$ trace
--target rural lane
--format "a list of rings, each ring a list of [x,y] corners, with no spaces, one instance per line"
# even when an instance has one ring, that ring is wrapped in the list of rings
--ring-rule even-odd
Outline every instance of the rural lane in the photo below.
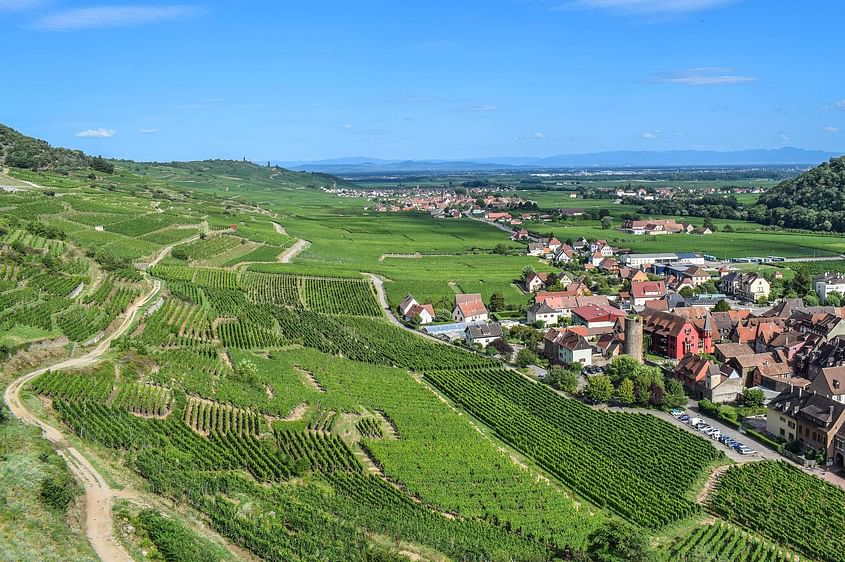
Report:
[[[290,261],[309,246],[310,242],[306,240],[298,239],[296,243],[289,248],[284,251],[278,258],[280,263],[290,263]]]
[[[31,371],[14,380],[6,387],[3,398],[13,415],[23,423],[40,427],[43,436],[66,462],[69,469],[83,486],[85,494],[85,532],[96,554],[104,561],[132,561],[131,557],[112,535],[112,501],[115,497],[134,498],[134,493],[112,489],[104,478],[97,470],[65,437],[60,430],[41,420],[27,408],[20,396],[22,388],[35,378],[49,370],[59,370],[85,367],[96,363],[109,349],[111,342],[125,334],[133,324],[140,309],[158,295],[161,288],[161,280],[154,279],[150,291],[136,299],[125,311],[123,319],[117,328],[103,339],[85,355],[68,359]],[[146,266],[151,268],[167,255],[174,246],[196,240],[197,236],[164,247]]]

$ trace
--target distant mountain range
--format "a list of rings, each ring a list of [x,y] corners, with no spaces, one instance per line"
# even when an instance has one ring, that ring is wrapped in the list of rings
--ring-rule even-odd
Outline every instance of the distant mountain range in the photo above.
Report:
[[[338,174],[394,173],[405,172],[449,172],[472,171],[564,169],[681,167],[815,165],[840,155],[836,153],[788,147],[777,149],[753,149],[737,151],[710,151],[688,150],[658,151],[612,151],[592,153],[560,155],[542,158],[518,157],[473,158],[464,160],[390,160],[362,157],[351,157],[311,161],[289,162],[278,161],[272,163],[290,169]]]

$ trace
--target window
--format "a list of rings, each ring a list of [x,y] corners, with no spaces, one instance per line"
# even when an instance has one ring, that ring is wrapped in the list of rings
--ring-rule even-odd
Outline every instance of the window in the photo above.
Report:
[[[782,437],[785,436],[785,431],[782,427],[780,430],[780,434]]]

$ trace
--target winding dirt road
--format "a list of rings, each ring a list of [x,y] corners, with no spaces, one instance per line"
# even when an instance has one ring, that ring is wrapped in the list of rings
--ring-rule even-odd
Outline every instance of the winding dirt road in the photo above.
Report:
[[[69,469],[83,486],[85,493],[85,532],[96,554],[105,562],[133,560],[112,534],[112,502],[115,497],[134,499],[134,493],[112,489],[95,467],[65,438],[60,430],[41,420],[26,407],[21,398],[21,390],[27,383],[48,370],[60,370],[84,367],[95,364],[109,348],[111,343],[129,330],[141,308],[157,296],[161,288],[161,282],[156,279],[148,292],[140,297],[127,308],[120,326],[100,341],[98,345],[82,356],[65,360],[27,373],[10,383],[5,390],[3,397],[12,414],[22,422],[39,427],[44,437],[67,463]],[[165,247],[147,264],[152,267],[168,254],[174,246],[189,242],[192,238]]]
[[[280,263],[288,263],[296,256],[307,248],[310,244],[310,242],[306,240],[299,239],[295,244],[288,248],[280,255],[278,259]]]

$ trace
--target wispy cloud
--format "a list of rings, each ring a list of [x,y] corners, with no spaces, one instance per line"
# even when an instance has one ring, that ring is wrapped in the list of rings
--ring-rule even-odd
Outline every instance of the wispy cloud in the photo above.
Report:
[[[341,128],[346,129],[352,129],[353,127],[353,125],[349,123],[344,123],[346,124],[341,125]]]
[[[199,8],[185,5],[159,5],[155,6],[137,5],[125,6],[102,6],[63,10],[47,14],[35,20],[33,27],[40,30],[51,31],[57,31],[135,26],[170,21],[181,20],[199,15],[203,11]]]
[[[787,142],[791,140],[791,138],[788,134],[784,133],[780,133],[779,136],[782,142]]]
[[[155,134],[159,132],[159,128],[143,128],[138,130],[138,133],[143,134]]]
[[[562,5],[561,8],[572,8],[608,10],[616,13],[651,16],[669,16],[680,15],[712,9],[733,3],[738,0],[573,0]]]
[[[756,78],[737,74],[734,69],[723,67],[696,67],[682,70],[656,73],[642,80],[641,83],[662,84],[674,84],[692,86],[725,85],[753,82]]]
[[[533,134],[533,138],[537,140],[544,140],[547,138],[545,134],[541,132],[536,132]]]
[[[426,49],[450,49],[458,46],[458,43],[455,41],[447,39],[439,39],[437,40],[428,41],[422,42],[417,44],[418,47]]]
[[[489,104],[485,104],[481,105],[478,105],[462,108],[462,111],[473,112],[484,112],[495,111],[499,108],[495,105]]]
[[[845,110],[845,99],[842,99],[826,105],[821,109],[828,110]]]
[[[89,129],[78,132],[74,135],[77,137],[84,138],[109,138],[115,136],[115,131],[110,129],[99,128],[95,129]]]
[[[839,133],[840,131],[841,130],[837,127],[831,126],[826,126],[821,128],[821,130],[826,133]]]
[[[38,7],[44,4],[45,0],[0,0],[0,11],[20,11],[27,10]]]
[[[660,130],[648,130],[650,131],[645,131],[640,134],[640,138],[647,140],[652,140],[657,138],[660,134]]]

